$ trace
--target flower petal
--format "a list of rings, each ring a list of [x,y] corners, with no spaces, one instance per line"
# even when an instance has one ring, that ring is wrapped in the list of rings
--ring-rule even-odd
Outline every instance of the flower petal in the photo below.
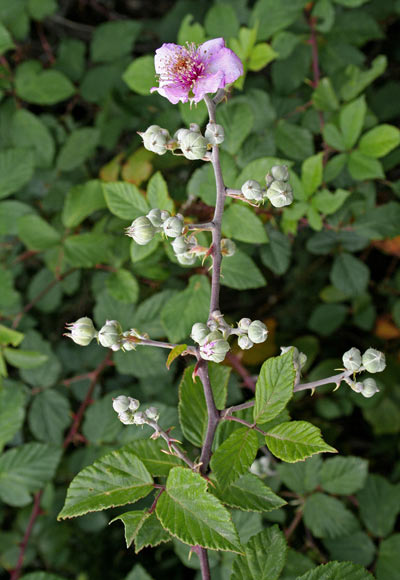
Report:
[[[193,88],[194,100],[196,103],[204,98],[205,94],[210,93],[214,93],[220,88],[224,87],[226,83],[224,81],[224,71],[218,71],[212,74],[206,74],[197,80]]]
[[[205,42],[198,47],[197,52],[202,58],[209,59],[216,55],[221,49],[225,48],[225,42],[223,38],[217,38]]]
[[[211,59],[208,62],[206,73],[215,73],[218,71],[223,71],[225,76],[225,84],[232,83],[243,74],[243,66],[241,61],[237,55],[231,50],[225,47],[218,51],[218,53],[213,55]]]
[[[155,66],[156,73],[162,75],[162,73],[165,73],[170,63],[177,60],[183,51],[187,51],[184,47],[173,43],[164,43],[160,48],[156,50],[154,62]]]
[[[176,104],[180,101],[184,103],[188,101],[188,91],[183,88],[179,86],[167,85],[168,86],[153,87],[150,92],[158,92],[162,96],[168,99],[172,104]]]

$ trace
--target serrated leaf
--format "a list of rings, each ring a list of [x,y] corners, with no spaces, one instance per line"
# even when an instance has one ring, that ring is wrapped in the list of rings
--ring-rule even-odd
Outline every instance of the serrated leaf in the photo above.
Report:
[[[68,489],[64,507],[58,516],[58,519],[72,518],[90,512],[103,510],[112,507],[125,505],[129,503],[133,503],[149,494],[153,488],[153,480],[143,462],[129,449],[124,448],[112,452],[95,461],[94,464],[82,470],[72,481]]]
[[[85,127],[73,131],[67,138],[59,153],[56,164],[58,169],[61,171],[71,171],[84,163],[93,153],[100,139],[100,134],[99,130],[91,127]]]
[[[149,546],[153,547],[157,546],[161,543],[167,542],[171,540],[171,536],[162,526],[154,511],[149,517],[145,519],[139,528],[135,540],[135,553],[139,553],[144,548]]]
[[[392,484],[383,477],[376,474],[370,474],[363,489],[357,493],[357,498],[359,503],[360,515],[362,520],[370,532],[375,536],[384,537],[391,533],[395,524],[397,515],[400,511],[400,494],[399,487]]]
[[[369,268],[359,259],[350,254],[344,252],[336,256],[330,275],[330,278],[333,285],[342,292],[347,295],[356,296],[361,294],[366,291],[370,276]]]
[[[322,488],[326,491],[333,494],[352,494],[361,489],[365,482],[368,470],[368,462],[362,458],[354,457],[335,457],[326,460],[323,465],[320,474]]]
[[[271,269],[275,274],[280,275],[284,274],[287,270],[289,266],[291,257],[291,244],[289,238],[279,231],[272,227],[268,227],[267,232],[269,243],[264,245],[260,249],[260,254],[261,260],[265,266]]]
[[[292,491],[300,495],[305,495],[315,490],[320,483],[320,471],[323,463],[321,458],[319,455],[315,455],[300,462],[294,463],[279,463],[276,468],[281,479],[285,486]]]
[[[347,536],[343,536],[333,539],[324,539],[323,544],[329,551],[330,555],[333,560],[346,561],[350,561],[365,566],[369,566],[374,559],[376,548],[374,543],[367,533],[362,531],[357,531]]]
[[[241,552],[241,548],[237,534],[228,512],[216,497],[207,492],[207,483],[204,478],[186,468],[177,467],[170,470],[166,485],[166,490],[157,502],[156,513],[162,524],[170,533],[180,539],[184,544],[197,545],[214,550]]]
[[[295,371],[293,361],[293,349],[287,353],[278,357],[271,357],[262,365],[256,385],[256,396],[253,417],[256,424],[264,423],[276,417],[286,406],[293,394],[293,389],[295,378]]]
[[[125,220],[132,220],[140,216],[147,214],[150,208],[149,207],[146,200],[135,185],[123,182],[103,183],[103,189],[107,205],[111,212],[118,217]]]
[[[14,506],[24,506],[30,503],[31,499],[31,493],[36,492],[48,482],[53,477],[61,456],[62,450],[58,448],[40,443],[28,443],[12,449],[5,452],[0,458],[0,497],[4,503]]]
[[[323,129],[323,137],[325,142],[332,147],[338,151],[342,151],[346,150],[346,146],[344,136],[340,130],[335,125],[331,123],[327,123]]]
[[[289,422],[284,422],[269,430],[266,436],[266,442],[269,449],[275,456],[287,462],[292,463],[300,461],[317,453],[328,452],[338,452],[334,448],[325,443],[322,439],[320,429],[305,421],[293,421]]]
[[[38,440],[58,445],[62,443],[62,436],[64,431],[71,421],[70,406],[67,398],[53,389],[47,389],[36,395],[32,403],[28,416],[29,426],[32,433]]]
[[[376,576],[378,580],[400,580],[400,534],[395,534],[390,537],[382,541],[380,545],[378,558],[376,568]]]
[[[251,537],[244,548],[245,556],[238,555],[234,561],[232,571],[231,580],[277,580],[279,577],[284,566],[286,558],[287,545],[284,535],[276,524]]]
[[[22,426],[25,414],[25,395],[22,387],[18,384],[9,384],[5,383],[0,390],[0,452],[1,452],[5,444],[12,439]]]
[[[221,277],[221,285],[238,290],[242,290],[254,288],[259,288],[264,286],[268,283],[255,263],[253,259],[244,252],[236,249],[234,256],[226,256],[222,258]],[[263,245],[260,250],[263,251],[267,246]]]
[[[182,431],[185,437],[194,445],[198,447],[202,446],[208,423],[208,416],[206,403],[203,390],[200,379],[197,376],[194,382],[192,376],[194,365],[185,369],[179,388],[179,415]],[[224,409],[226,402],[227,390],[227,386],[231,369],[214,363],[209,363],[208,367],[209,371],[210,380],[217,409]]]
[[[18,230],[19,236],[25,245],[30,249],[40,251],[50,248],[58,244],[61,239],[60,233],[47,222],[36,214],[28,214],[18,219]]]
[[[361,97],[343,107],[340,112],[339,119],[340,128],[344,138],[344,143],[347,149],[352,148],[357,141],[363,126],[366,113],[366,106],[365,97],[361,95]]]
[[[55,150],[54,140],[47,126],[42,122],[38,116],[24,109],[19,109],[14,115],[12,123],[12,131],[11,136],[13,143],[16,147],[23,147],[32,149],[34,152],[36,166],[46,168],[51,166]]]
[[[225,138],[221,147],[232,155],[236,154],[239,150],[242,144],[253,128],[254,121],[254,117],[252,109],[250,105],[246,103],[233,100],[227,103],[226,107],[220,108],[217,112],[217,122],[222,124],[225,129]]]
[[[224,488],[216,484],[215,488],[209,488],[223,503],[231,507],[246,511],[263,512],[268,512],[279,508],[286,504],[285,500],[278,496],[267,486],[263,482],[259,477],[251,473],[247,473]]]
[[[109,254],[113,240],[112,237],[106,234],[101,234],[89,232],[78,235],[74,235],[67,237],[64,243],[65,257],[71,266],[79,268],[90,268],[98,264],[107,262],[109,259]]]
[[[334,214],[344,203],[347,198],[351,195],[350,192],[342,189],[337,189],[335,193],[332,193],[325,189],[323,189],[314,196],[312,200],[312,204],[317,210],[326,215]]]
[[[72,96],[75,92],[75,87],[65,75],[56,70],[42,70],[39,61],[26,61],[17,68],[15,79],[16,92],[19,97],[29,103],[40,105],[52,105],[65,100]]]
[[[106,204],[102,188],[102,184],[100,180],[91,180],[83,184],[75,186],[69,191],[66,197],[62,213],[62,220],[64,225],[69,228],[75,227],[81,223],[87,217],[97,210],[105,208]]]
[[[259,217],[255,215],[253,211],[245,206],[234,202],[224,213],[222,227],[223,236],[236,239],[245,242],[255,244],[262,244],[268,241],[267,235],[263,224]]]
[[[131,63],[125,71],[122,77],[123,79],[130,89],[141,95],[148,96],[151,88],[156,85],[154,62],[154,57],[150,55],[146,55],[137,58]]]
[[[150,439],[140,439],[129,445],[126,447],[135,453],[147,468],[151,475],[156,476],[167,476],[172,467],[181,466],[183,465],[182,461],[177,457],[173,455],[169,455],[163,452],[168,450],[167,444],[161,439],[154,440]]]
[[[359,529],[359,524],[352,512],[347,509],[341,501],[333,497],[317,492],[307,498],[304,507],[304,523],[310,530],[315,537],[322,538],[335,538],[348,535]]]
[[[217,449],[212,456],[210,466],[213,473],[222,489],[245,473],[253,462],[256,456],[258,448],[258,436],[254,430],[244,427],[238,429],[229,436]]]
[[[170,352],[167,359],[166,364],[167,368],[169,369],[173,361],[177,358],[187,349],[187,345],[186,344],[182,344],[174,347]]]
[[[359,565],[348,562],[330,562],[328,564],[317,566],[319,567],[312,569],[296,579],[297,580],[373,580],[374,577],[364,568]]]
[[[40,366],[44,364],[48,359],[46,355],[41,353],[37,351],[33,351],[20,349],[15,349],[7,347],[3,349],[3,354],[8,363],[13,366],[17,368],[26,369],[32,369]]]
[[[0,152],[0,199],[7,197],[11,194],[21,189],[32,177],[34,169],[34,160],[33,153],[27,149],[17,148],[9,149]]]
[[[380,178],[384,178],[384,171],[381,162],[376,159],[365,155],[357,150],[355,150],[350,153],[348,161],[348,169],[353,179],[358,180],[363,180]]]
[[[312,98],[315,108],[322,111],[327,111],[331,112],[337,110],[339,107],[339,102],[331,82],[330,78],[326,77],[320,80],[316,88],[312,94]]]
[[[137,37],[141,28],[141,24],[133,20],[124,19],[124,20],[119,19],[100,24],[95,28],[90,48],[93,62],[113,62],[122,57],[130,54],[133,44]]]
[[[161,173],[158,171],[151,177],[148,183],[147,188],[147,199],[149,203],[152,208],[157,208],[161,210],[165,210],[171,213],[175,212],[174,211],[174,203],[170,196],[169,196],[167,184]]]
[[[363,135],[360,140],[359,147],[360,152],[370,157],[377,158],[383,157],[400,144],[400,131],[395,126],[384,124],[373,128]]]
[[[139,285],[136,279],[130,271],[121,268],[110,274],[106,281],[106,286],[110,295],[114,297],[118,301],[129,304],[136,303],[139,296]]]
[[[149,511],[142,510],[140,511],[132,511],[126,512],[112,519],[109,523],[111,524],[117,521],[122,521],[124,525],[126,546],[129,548],[136,536],[140,528],[146,520],[150,515]]]
[[[9,50],[15,47],[15,45],[8,31],[4,26],[4,25],[0,23],[0,55],[2,55]]]

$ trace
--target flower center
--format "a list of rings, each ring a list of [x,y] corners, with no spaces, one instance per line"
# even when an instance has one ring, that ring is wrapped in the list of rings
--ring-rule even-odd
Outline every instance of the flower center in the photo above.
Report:
[[[197,79],[203,75],[205,70],[205,65],[194,44],[190,44],[187,48],[182,48],[179,54],[172,55],[165,61],[165,71],[160,76],[160,80],[166,83],[174,84],[174,85],[178,84],[186,88],[192,88]]]

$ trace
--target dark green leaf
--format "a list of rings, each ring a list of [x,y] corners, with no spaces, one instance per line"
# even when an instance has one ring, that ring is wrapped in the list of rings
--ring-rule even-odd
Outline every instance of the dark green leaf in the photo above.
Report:
[[[286,406],[293,394],[293,389],[295,378],[295,371],[293,363],[293,349],[281,356],[268,359],[262,366],[256,385],[256,397],[254,409],[254,421],[259,424],[267,422],[277,416]]]
[[[259,533],[251,538],[244,548],[245,556],[238,555],[234,561],[231,580],[277,580],[284,566],[286,558],[287,545],[284,535],[279,529],[278,525],[274,525]]]

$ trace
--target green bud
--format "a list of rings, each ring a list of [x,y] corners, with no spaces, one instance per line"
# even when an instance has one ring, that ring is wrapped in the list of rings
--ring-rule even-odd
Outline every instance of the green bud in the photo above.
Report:
[[[195,323],[192,327],[192,328],[190,336],[194,342],[199,343],[201,343],[208,335],[210,331],[206,324],[200,323]]]
[[[120,412],[118,415],[118,417],[121,422],[126,425],[130,425],[135,423],[134,419],[134,415],[132,411],[128,410],[126,411]]]
[[[202,159],[205,155],[207,151],[207,141],[201,134],[196,132],[191,131],[183,135],[180,140],[180,145],[182,152],[187,159],[194,160]]]
[[[133,412],[137,410],[140,404],[138,400],[131,397],[123,396],[125,395],[121,395],[113,399],[113,403],[112,403],[114,410],[118,413],[126,412],[128,410]]]
[[[386,368],[385,356],[383,353],[373,348],[369,348],[362,356],[362,363],[366,370],[371,373],[381,372]]]
[[[87,317],[82,317],[75,322],[66,324],[67,330],[70,332],[63,335],[70,338],[77,344],[82,346],[86,346],[90,344],[91,340],[97,336],[97,332],[95,328],[91,319]]]
[[[305,353],[301,352],[299,352],[299,357],[298,361],[301,369],[303,368],[307,361],[307,356]]]
[[[342,358],[343,364],[345,368],[354,372],[359,371],[362,363],[362,359],[360,350],[354,347],[344,353]]]
[[[163,222],[170,217],[170,213],[166,210],[161,210],[161,221]]]
[[[252,321],[248,318],[243,318],[239,320],[238,325],[239,329],[244,331],[247,332],[250,325]]]
[[[259,201],[263,199],[263,191],[261,186],[259,182],[255,180],[248,180],[241,186],[241,191],[244,197],[248,200],[254,200]]]
[[[376,382],[373,378],[366,378],[362,383],[362,390],[360,391],[362,395],[366,398],[370,398],[379,391],[379,389]]]
[[[188,251],[189,245],[184,236],[179,236],[175,238],[171,244],[175,254],[177,255],[186,253]]]
[[[143,144],[146,149],[151,151],[159,155],[166,154],[168,142],[170,141],[170,136],[167,130],[163,129],[156,125],[153,125],[147,129],[145,133],[139,133],[143,140]]]
[[[149,218],[145,216],[141,216],[136,218],[128,228],[126,228],[126,234],[134,240],[137,244],[141,245],[145,245],[151,241],[156,233],[156,229],[153,225]]]
[[[223,238],[221,241],[220,249],[221,247],[221,253],[223,256],[230,257],[234,255],[236,250],[236,245],[233,241],[229,239]]]
[[[224,128],[220,125],[210,120],[206,127],[205,133],[205,137],[210,145],[216,145],[221,144],[224,140]]]
[[[176,257],[179,263],[184,266],[192,266],[196,261],[196,257],[193,253],[189,252],[187,252],[180,254],[176,255]]]
[[[258,320],[254,320],[249,326],[248,331],[248,336],[252,342],[257,343],[261,343],[266,340],[268,335],[268,331],[266,325]]]
[[[293,200],[293,192],[291,186],[287,183],[283,181],[273,181],[271,185],[267,191],[266,196],[270,201],[273,206],[278,208],[286,206],[291,204]]]
[[[164,233],[169,237],[175,238],[181,235],[184,227],[183,218],[178,215],[167,218],[164,222],[163,227]]]
[[[118,321],[113,320],[109,321],[106,321],[106,323],[100,330],[98,334],[98,339],[100,343],[104,347],[109,348],[120,343],[122,333],[122,329],[120,324]]]
[[[157,422],[159,418],[159,412],[157,408],[155,407],[149,407],[149,408],[145,410],[145,414],[148,419],[153,420]]]
[[[146,423],[146,415],[142,412],[138,411],[133,414],[133,423],[137,425],[142,425]]]
[[[146,216],[147,217],[155,228],[158,228],[162,226],[161,211],[160,209],[156,208],[152,209]]]
[[[200,347],[200,356],[205,360],[209,360],[218,363],[223,361],[226,355],[230,348],[228,342],[224,339],[222,334],[218,331],[213,331],[208,335],[203,343]]]
[[[238,339],[238,346],[243,350],[247,350],[253,347],[255,345],[254,344],[247,335],[240,335]]]
[[[191,132],[200,133],[200,126],[196,123],[191,123],[189,127],[189,128]]]
[[[272,167],[270,172],[272,176],[273,180],[283,181],[287,181],[289,178],[289,171],[287,166],[285,165],[277,165]]]

